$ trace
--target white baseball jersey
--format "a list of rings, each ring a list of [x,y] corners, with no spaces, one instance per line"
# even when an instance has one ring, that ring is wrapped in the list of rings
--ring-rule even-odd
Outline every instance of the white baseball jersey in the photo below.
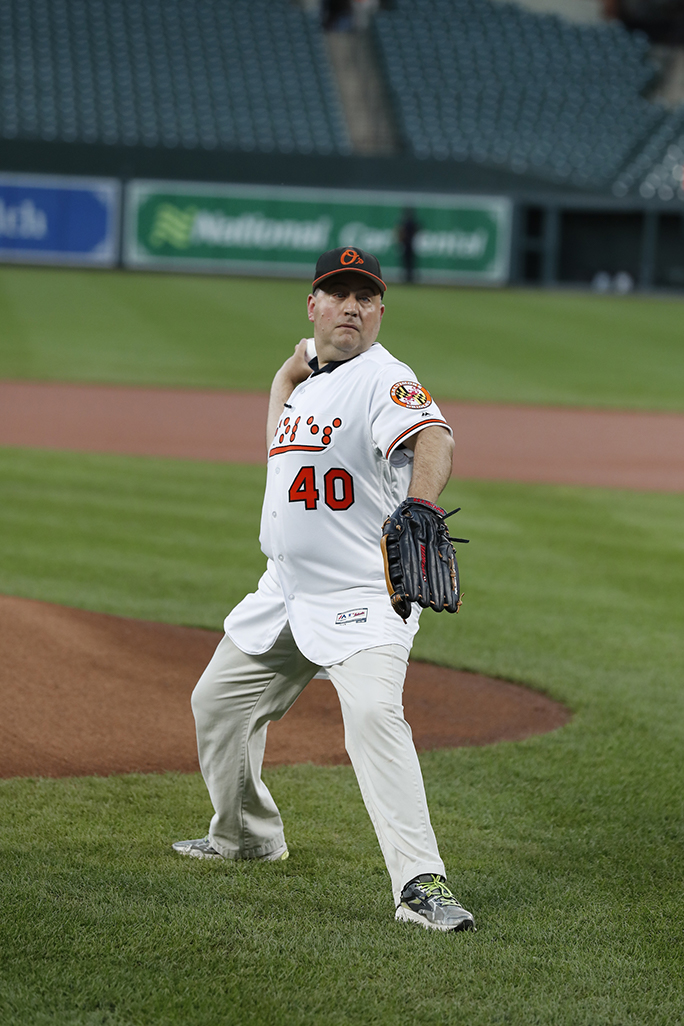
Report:
[[[269,563],[256,592],[247,596],[225,619],[225,631],[241,650],[254,656],[270,649],[288,619],[299,651],[320,667],[332,666],[359,651],[381,645],[400,644],[410,650],[421,610],[415,605],[407,624],[394,612],[389,601],[380,542],[383,522],[406,496],[411,477],[413,453],[401,443],[428,425],[448,427],[436,404],[409,368],[377,343],[353,359],[325,366],[295,388],[286,404],[268,455],[268,474],[261,522],[260,543]]]

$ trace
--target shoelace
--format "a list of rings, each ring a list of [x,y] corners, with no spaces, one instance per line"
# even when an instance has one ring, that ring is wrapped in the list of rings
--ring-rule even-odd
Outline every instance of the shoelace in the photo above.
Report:
[[[435,875],[431,883],[418,882],[418,886],[426,893],[427,897],[439,899],[441,904],[459,906],[460,904],[456,899],[445,883],[445,882]]]

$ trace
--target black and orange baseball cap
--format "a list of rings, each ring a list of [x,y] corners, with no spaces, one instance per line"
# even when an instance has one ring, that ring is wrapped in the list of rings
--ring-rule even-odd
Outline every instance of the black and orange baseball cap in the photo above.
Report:
[[[317,261],[312,289],[316,288],[322,281],[345,271],[351,271],[366,276],[373,281],[383,295],[387,287],[382,278],[382,274],[379,262],[376,257],[356,247],[338,247],[321,255]]]

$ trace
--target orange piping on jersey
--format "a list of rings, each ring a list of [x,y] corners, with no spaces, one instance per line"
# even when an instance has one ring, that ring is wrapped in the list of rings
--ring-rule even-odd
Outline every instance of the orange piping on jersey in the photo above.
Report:
[[[327,447],[322,445],[318,446],[311,446],[294,444],[284,446],[274,447],[268,452],[268,457],[281,454],[292,451],[309,452],[322,452]]]
[[[389,446],[385,454],[385,458],[388,459],[392,451],[402,439],[429,425],[434,424],[443,426],[448,429],[449,427],[445,420],[440,418],[429,418],[420,421],[400,434]]]

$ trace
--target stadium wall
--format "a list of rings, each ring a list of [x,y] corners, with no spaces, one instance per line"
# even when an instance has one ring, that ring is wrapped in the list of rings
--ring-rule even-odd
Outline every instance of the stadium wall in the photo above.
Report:
[[[510,200],[513,210],[507,280],[512,283],[543,287],[567,285],[613,288],[617,278],[622,288],[630,284],[643,289],[684,290],[684,213],[673,212],[672,205],[640,200],[623,201],[607,196],[564,190],[534,179],[452,161],[420,160],[406,156],[390,158],[271,155],[216,151],[147,149],[70,143],[14,141],[0,143],[0,169],[4,172],[24,172],[116,178],[125,185],[132,178],[365,190],[386,190],[405,193],[485,194]]]
[[[153,148],[24,140],[1,140],[0,145],[0,170],[58,174],[101,175],[125,180],[139,178],[343,188],[404,189],[441,192],[482,191],[510,194],[522,190],[553,196],[568,191],[551,183],[528,176],[522,179],[508,172],[464,162],[417,159],[407,154],[396,157],[332,156],[293,154],[269,154],[222,150]]]

